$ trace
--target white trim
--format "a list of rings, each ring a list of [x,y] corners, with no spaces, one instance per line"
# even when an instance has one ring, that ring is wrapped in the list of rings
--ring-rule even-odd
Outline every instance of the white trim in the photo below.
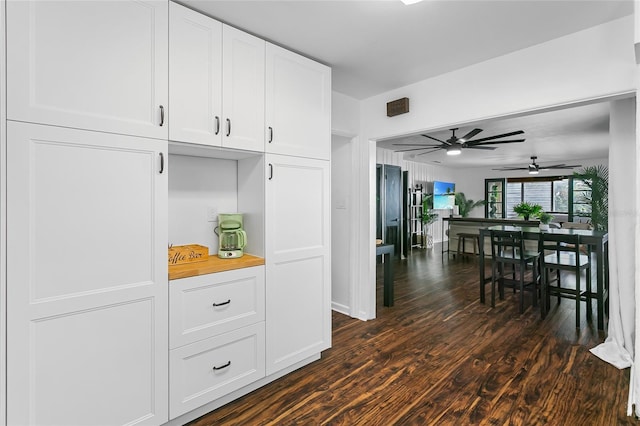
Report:
[[[350,266],[349,271],[349,316],[356,318],[363,319],[359,312],[360,300],[358,288],[359,279],[358,256],[358,244],[360,240],[360,236],[358,224],[361,213],[358,208],[358,202],[356,194],[359,194],[358,187],[358,167],[359,161],[358,154],[359,138],[353,137],[349,141],[351,156],[351,167],[352,173],[350,174],[349,191],[348,207],[350,211],[349,218],[350,227],[349,244],[349,262]]]
[[[361,198],[363,214],[368,206],[369,216],[368,222],[361,225],[363,228],[363,236],[368,235],[368,238],[363,238],[361,242],[361,253],[365,258],[361,264],[366,267],[366,271],[363,271],[360,282],[360,291],[363,303],[362,310],[365,314],[367,319],[374,319],[376,316],[376,252],[375,244],[376,234],[376,205],[375,201],[376,193],[376,142],[373,140],[367,140],[363,145],[362,159],[369,164],[363,164],[365,173],[368,175],[368,180],[361,182],[361,197],[366,197],[366,200]]]
[[[6,425],[6,397],[7,393],[6,372],[6,311],[7,307],[6,302],[6,272],[7,268],[6,261],[6,233],[7,229],[6,224],[6,115],[6,0],[0,0],[0,124],[1,131],[0,134],[0,169],[2,173],[0,176],[0,386],[2,397],[0,397],[0,426]]]
[[[335,302],[332,301],[331,306],[332,310],[348,316],[353,316],[351,313],[350,307],[347,305],[342,304]]]
[[[6,53],[6,0],[0,0],[0,124],[1,131],[0,134],[0,169],[2,172],[0,175],[0,386],[2,397],[0,397],[0,426],[6,425],[6,397],[7,393],[6,372],[6,311],[7,307],[6,302],[6,248],[6,229],[6,148]]]

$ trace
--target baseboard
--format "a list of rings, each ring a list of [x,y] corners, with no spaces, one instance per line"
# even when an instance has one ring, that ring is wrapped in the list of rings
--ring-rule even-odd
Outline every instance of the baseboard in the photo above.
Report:
[[[350,311],[350,307],[336,302],[332,302],[331,307],[332,305],[332,310],[348,316],[351,316]]]

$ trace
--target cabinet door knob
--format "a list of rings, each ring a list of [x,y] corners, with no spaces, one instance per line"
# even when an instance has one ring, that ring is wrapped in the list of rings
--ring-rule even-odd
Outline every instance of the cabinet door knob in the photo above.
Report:
[[[162,152],[159,153],[160,161],[160,169],[159,174],[162,174],[164,170],[164,156]]]
[[[273,166],[270,162],[269,165],[269,176],[268,180],[272,180],[273,176]]]
[[[223,369],[229,367],[231,365],[231,361],[228,361],[227,363],[221,366],[214,366],[213,369],[215,371]]]
[[[225,302],[219,303],[213,303],[213,307],[223,306],[229,304],[230,304],[231,300],[230,299]]]
[[[160,122],[159,126],[162,127],[164,123],[164,109],[163,105],[161,105],[159,106],[160,110]]]
[[[269,131],[269,138],[268,143],[272,143],[273,139],[273,128],[270,126],[268,127]]]
[[[220,120],[219,116],[215,116],[215,124],[216,122],[215,129],[215,135],[218,135],[220,130]]]
[[[227,125],[227,129],[226,136],[229,137],[231,132],[231,122],[229,118],[227,118],[226,121]]]

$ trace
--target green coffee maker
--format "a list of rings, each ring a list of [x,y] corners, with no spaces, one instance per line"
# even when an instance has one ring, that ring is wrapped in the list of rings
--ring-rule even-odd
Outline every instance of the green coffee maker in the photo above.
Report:
[[[243,219],[242,214],[219,214],[218,225],[213,231],[219,236],[219,244],[218,257],[225,259],[242,257],[244,253],[243,250],[246,245],[247,239],[246,233],[243,229]]]

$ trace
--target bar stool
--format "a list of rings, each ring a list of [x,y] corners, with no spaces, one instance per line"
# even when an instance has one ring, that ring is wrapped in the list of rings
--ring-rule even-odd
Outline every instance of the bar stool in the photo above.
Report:
[[[541,257],[542,291],[543,307],[542,311],[544,316],[550,309],[550,295],[556,295],[559,304],[562,298],[572,298],[576,304],[576,328],[580,328],[581,311],[581,302],[586,302],[586,316],[588,321],[592,319],[591,306],[592,293],[591,286],[591,274],[590,255],[582,254],[580,248],[580,235],[557,235],[542,233],[540,237],[540,250],[544,253],[549,253]],[[575,276],[575,284],[565,286],[561,280],[560,270],[573,272]],[[581,287],[581,271],[585,271],[586,285],[584,292]],[[555,278],[551,277],[550,271],[555,271]]]
[[[473,255],[476,256],[478,255],[478,243],[479,235],[470,233],[458,233],[457,236],[458,237],[457,256],[465,255],[466,256],[471,253],[465,252],[465,244],[467,239],[471,239],[473,242]]]
[[[495,308],[495,297],[496,283],[498,287],[500,300],[504,300],[504,287],[508,286],[519,290],[519,312],[524,313],[524,291],[529,290],[532,294],[532,306],[537,307],[539,282],[538,272],[540,253],[536,251],[526,251],[522,231],[510,231],[490,230],[492,257],[492,281],[491,306]],[[532,280],[525,279],[527,267],[532,267]],[[511,271],[506,270],[510,266]]]

